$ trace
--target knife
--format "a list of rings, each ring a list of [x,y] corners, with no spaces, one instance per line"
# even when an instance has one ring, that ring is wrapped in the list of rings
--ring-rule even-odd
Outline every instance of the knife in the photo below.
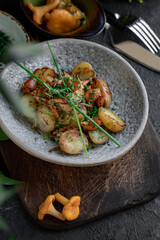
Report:
[[[123,34],[119,31],[118,31],[113,28],[111,28],[110,24],[106,22],[106,26],[107,32],[108,33],[112,44],[115,49],[123,54],[137,62],[146,67],[154,71],[159,72],[160,72],[160,57],[152,53],[148,50],[138,43],[137,44],[136,38],[134,38],[131,39],[130,33],[129,35],[128,32],[123,33]]]
[[[118,43],[115,44],[113,43],[114,48],[120,52],[124,54],[134,60],[150,69],[151,69],[157,72],[160,72],[160,58],[156,55],[155,55],[146,49],[142,47],[142,46],[135,42],[130,40],[128,40]]]

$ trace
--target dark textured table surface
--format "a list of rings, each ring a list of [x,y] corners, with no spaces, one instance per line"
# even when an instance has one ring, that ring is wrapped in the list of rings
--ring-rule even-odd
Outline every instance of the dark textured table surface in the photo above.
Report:
[[[19,200],[18,196],[14,196],[14,197],[1,206],[0,207],[0,214],[9,225],[17,240],[49,240],[57,239],[61,240],[70,239],[85,240],[89,239],[96,240],[125,240],[129,239],[138,240],[156,240],[160,239],[160,196],[158,196],[152,201],[125,211],[104,218],[70,230],[59,232],[43,229],[38,226],[30,217]],[[108,9],[114,12],[118,12],[124,14],[135,14],[140,16],[146,20],[156,33],[160,36],[160,0],[144,0],[144,4],[139,4],[134,0],[131,5],[125,0],[100,0],[101,4]],[[141,77],[147,90],[150,107],[149,116],[160,138],[160,74],[152,71],[124,57],[133,67]],[[33,33],[30,25],[23,14],[17,0],[8,1],[0,0],[0,10],[8,12],[17,18],[24,26],[28,32]],[[104,31],[100,34],[90,40],[101,44],[112,49],[112,47],[107,32]],[[0,231],[0,240],[8,239],[8,234]],[[7,173],[2,157],[0,160],[0,166]]]

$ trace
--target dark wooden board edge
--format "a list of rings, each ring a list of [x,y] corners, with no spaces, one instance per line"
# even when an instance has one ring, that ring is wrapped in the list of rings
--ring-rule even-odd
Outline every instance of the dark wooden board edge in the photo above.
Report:
[[[147,125],[138,143],[122,158],[104,165],[93,167],[81,168],[62,166],[48,163],[33,157],[26,153],[10,141],[0,143],[0,149],[7,167],[11,176],[12,177],[25,182],[24,186],[18,194],[23,204],[31,216],[43,227],[59,230],[71,228],[117,212],[132,207],[150,200],[160,193],[160,142],[153,126],[149,120]],[[37,221],[37,213],[39,204],[43,201],[46,196],[57,191],[60,192],[69,198],[73,195],[80,195],[82,199],[79,218],[72,222],[62,222],[50,216],[46,216],[43,221]],[[36,175],[37,171],[39,171],[39,177]],[[67,189],[68,184],[72,187]],[[10,161],[11,156],[14,161]],[[34,176],[32,180],[30,175]],[[25,172],[21,171],[25,168]]]

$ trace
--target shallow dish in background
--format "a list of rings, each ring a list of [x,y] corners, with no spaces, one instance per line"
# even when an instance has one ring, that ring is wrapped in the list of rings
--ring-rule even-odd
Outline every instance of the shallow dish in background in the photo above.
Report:
[[[20,22],[15,18],[11,15],[5,12],[0,10],[0,31],[4,32],[7,36],[9,36],[12,41],[12,44],[19,44],[29,42],[30,40],[29,36],[24,28]],[[4,62],[0,62],[0,70],[2,70],[4,68],[5,64]]]
[[[85,13],[86,17],[86,24],[82,25],[77,29],[73,31],[68,33],[64,33],[63,35],[57,35],[45,30],[45,28],[36,24],[33,20],[32,16],[33,14],[32,13],[27,6],[30,1],[34,6],[37,6],[44,5],[46,1],[44,0],[20,0],[20,3],[23,10],[25,14],[31,23],[44,35],[50,38],[65,37],[76,38],[80,38],[84,39],[92,37],[101,32],[104,28],[106,20],[106,17],[104,11],[101,7],[96,0],[84,0],[78,1],[80,0],[74,0],[72,1],[81,11]]]
[[[61,151],[57,151],[50,153],[47,151],[58,145],[50,140],[44,140],[43,136],[32,130],[29,123],[16,116],[4,99],[0,95],[0,107],[1,111],[0,120],[0,124],[5,133],[9,136],[11,140],[24,150],[32,155],[49,162],[66,165],[81,166],[88,166],[102,164],[112,160],[112,161],[122,156],[130,150],[139,139],[145,127],[148,116],[148,97],[143,82],[133,68],[121,57],[116,53],[109,49],[98,44],[91,42],[82,40],[70,39],[59,39],[55,40],[51,40],[50,44],[58,64],[59,68],[69,72],[80,62],[85,61],[89,62],[92,66],[98,78],[101,78],[108,83],[112,93],[112,100],[110,108],[112,111],[113,107],[115,113],[125,120],[126,124],[126,129],[118,134],[112,134],[121,145],[120,148],[111,141],[109,139],[109,144],[98,146],[96,148],[89,151],[89,160],[84,153],[77,155],[68,155]],[[19,92],[21,84],[25,82],[29,77],[29,75],[15,64],[10,64],[2,73],[2,78],[6,85],[11,88],[13,92]],[[45,66],[56,69],[54,65],[46,42],[38,44],[45,50],[45,55],[27,59],[21,63],[30,70],[33,71],[38,68],[41,68]]]

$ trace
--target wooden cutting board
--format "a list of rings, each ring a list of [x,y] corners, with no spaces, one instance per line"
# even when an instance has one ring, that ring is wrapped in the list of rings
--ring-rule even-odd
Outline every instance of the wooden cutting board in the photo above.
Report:
[[[142,136],[136,145],[123,157],[113,162],[100,166],[83,168],[70,167],[57,165],[43,161],[32,156],[22,150],[11,141],[0,142],[0,148],[11,177],[25,182],[18,194],[23,204],[31,216],[43,227],[54,229],[64,229],[73,227],[103,216],[109,215],[116,212],[144,202],[148,201],[158,194],[160,193],[160,142],[150,121],[149,120]],[[43,202],[47,195],[56,193],[54,192],[59,192],[69,199],[73,195],[77,195],[81,196],[80,215],[75,221],[71,222],[58,220],[51,216],[47,215],[43,221],[38,221],[37,218],[38,206]],[[60,211],[60,206],[57,207]]]

